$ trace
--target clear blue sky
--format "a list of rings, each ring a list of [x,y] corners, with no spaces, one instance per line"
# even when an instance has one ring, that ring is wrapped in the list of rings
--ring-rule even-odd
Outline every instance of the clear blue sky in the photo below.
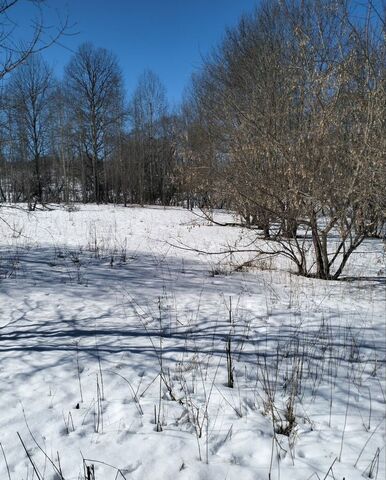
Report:
[[[202,59],[221,39],[225,28],[237,24],[240,14],[253,10],[259,0],[46,0],[45,17],[47,23],[55,23],[57,10],[63,16],[68,15],[73,26],[71,31],[78,31],[78,35],[63,38],[61,42],[69,49],[75,50],[78,45],[86,41],[113,51],[117,56],[124,75],[127,93],[131,93],[141,72],[148,67],[156,72],[165,86],[171,103],[178,103],[193,71],[199,68]],[[55,46],[45,52],[44,56],[54,67],[56,74],[60,76],[72,53],[63,47]],[[23,25],[31,16],[30,6],[22,0],[18,10],[14,9],[13,18],[22,26],[24,34],[27,30]]]

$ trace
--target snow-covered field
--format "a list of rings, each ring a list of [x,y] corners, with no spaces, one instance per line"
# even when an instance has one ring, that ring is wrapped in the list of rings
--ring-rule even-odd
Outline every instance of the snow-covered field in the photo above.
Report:
[[[0,208],[0,231],[0,479],[92,479],[92,467],[97,480],[132,479],[284,480],[385,478],[385,254],[381,240],[367,240],[353,256],[345,274],[363,278],[332,283],[290,275],[287,265],[278,258],[255,259],[249,268],[236,268],[243,259],[236,255],[204,255],[177,245],[215,252],[229,245],[245,245],[252,234],[237,228],[210,225],[189,211],[175,208],[130,208],[86,205],[72,212],[61,207],[29,213],[22,209]],[[228,387],[229,372],[233,375],[233,388]]]

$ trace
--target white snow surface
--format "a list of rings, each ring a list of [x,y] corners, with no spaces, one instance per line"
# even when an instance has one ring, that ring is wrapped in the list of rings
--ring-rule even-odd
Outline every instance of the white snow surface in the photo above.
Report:
[[[89,205],[69,209],[59,206],[29,213],[24,208],[0,207],[0,219],[0,480],[55,479],[75,480],[85,478],[84,467],[94,465],[95,480],[133,479],[286,480],[385,478],[385,252],[381,240],[369,239],[353,254],[345,272],[347,281],[323,281],[295,276],[282,258],[254,258],[254,254],[205,254],[249,245],[254,233],[237,227],[214,226],[194,213],[180,208],[103,206]],[[227,387],[227,347],[229,337],[235,388]],[[295,419],[289,436],[286,430],[291,397]],[[219,212],[215,218],[220,221],[231,217]],[[245,260],[252,260],[247,268],[236,268]]]

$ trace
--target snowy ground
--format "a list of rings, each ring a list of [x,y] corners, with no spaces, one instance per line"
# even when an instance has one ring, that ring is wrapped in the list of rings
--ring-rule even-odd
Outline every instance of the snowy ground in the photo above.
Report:
[[[214,252],[226,246],[247,243],[248,233],[237,228],[213,226],[182,209],[104,207],[82,206],[79,211],[68,211],[61,207],[32,213],[17,209],[1,208],[0,235],[0,479],[83,479],[88,466],[94,466],[95,480],[132,479],[257,479],[340,479],[385,478],[385,295],[384,252],[382,242],[369,239],[352,258],[346,273],[360,280],[330,282],[300,278],[288,272],[288,266],[279,259],[259,259],[249,269],[235,269],[242,257],[201,254],[173,247],[185,245]],[[227,363],[231,357],[234,388],[227,387]]]

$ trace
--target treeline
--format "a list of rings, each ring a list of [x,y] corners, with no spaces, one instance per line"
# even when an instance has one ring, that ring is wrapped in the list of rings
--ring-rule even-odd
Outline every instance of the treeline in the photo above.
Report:
[[[338,276],[349,256],[367,235],[377,235],[383,229],[386,206],[386,8],[384,0],[360,2],[345,0],[263,0],[252,14],[242,17],[237,27],[226,31],[223,41],[203,63],[201,70],[195,74],[179,110],[172,113],[167,104],[165,89],[156,75],[148,70],[142,75],[131,98],[126,100],[118,61],[112,53],[89,44],[81,45],[67,66],[60,82],[41,57],[33,55],[9,77],[1,96],[1,168],[0,197],[3,201],[28,202],[32,209],[37,203],[78,201],[199,206],[209,209],[226,206],[236,211],[247,227],[260,229],[266,238],[279,242],[282,252],[295,262],[300,273],[306,274],[314,268],[307,263],[308,254],[304,242],[298,239],[299,232],[312,237],[313,257],[320,277]],[[332,231],[337,235],[338,245],[334,255],[328,251],[327,238]]]
[[[295,263],[301,275],[316,274],[320,278],[338,278],[351,254],[367,236],[381,234],[384,223],[386,210],[386,3],[381,1],[358,2],[345,0],[263,1],[254,14],[244,16],[237,27],[227,32],[222,43],[205,63],[201,72],[194,76],[189,99],[186,104],[187,146],[196,180],[204,196],[213,205],[228,202],[250,228],[258,228],[267,239],[277,242],[277,248],[269,247],[263,253],[270,254],[279,251]]]
[[[37,203],[78,201],[87,202],[154,203],[158,202],[167,204],[175,200],[176,192],[175,173],[177,161],[174,136],[175,117],[168,112],[165,90],[157,76],[150,71],[144,72],[140,79],[130,102],[126,103],[122,74],[117,60],[112,53],[87,43],[80,46],[67,66],[62,81],[55,79],[52,71],[41,56],[33,55],[11,75],[2,92],[1,117],[1,176],[0,193],[2,201],[15,202],[28,202],[32,209]]]

